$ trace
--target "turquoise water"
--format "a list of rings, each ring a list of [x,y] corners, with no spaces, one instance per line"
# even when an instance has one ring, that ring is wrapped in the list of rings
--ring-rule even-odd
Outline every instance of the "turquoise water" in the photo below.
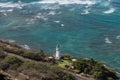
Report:
[[[51,54],[55,52],[55,47],[57,43],[60,43],[62,53],[68,53],[78,57],[86,57],[93,58],[97,60],[99,60],[116,69],[120,71],[120,18],[120,5],[119,7],[120,1],[118,0],[87,0],[81,1],[83,0],[77,0],[73,2],[71,1],[73,0],[40,0],[20,0],[22,1],[14,0],[0,0],[0,38],[2,39],[15,40],[17,43],[22,44],[26,44],[30,46],[30,48],[37,49],[37,50],[42,49],[48,54]]]

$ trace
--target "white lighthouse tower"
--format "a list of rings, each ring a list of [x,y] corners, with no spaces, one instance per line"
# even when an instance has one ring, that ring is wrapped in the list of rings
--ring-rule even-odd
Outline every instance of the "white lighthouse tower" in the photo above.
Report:
[[[58,43],[56,46],[56,50],[55,59],[60,59],[60,45]]]

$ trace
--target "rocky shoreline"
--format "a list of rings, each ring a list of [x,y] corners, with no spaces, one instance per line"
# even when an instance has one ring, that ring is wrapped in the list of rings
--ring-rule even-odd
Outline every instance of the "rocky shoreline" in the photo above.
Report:
[[[45,66],[53,64],[52,65],[52,66],[56,66],[57,68],[56,63],[56,61],[55,60],[51,60],[47,62],[46,63],[45,58],[48,56],[46,55],[45,55],[43,51],[38,52],[38,51],[29,50],[22,47],[13,43],[8,42],[4,40],[0,40],[0,48],[3,53],[7,53],[4,55],[16,57],[17,59],[21,59],[19,60],[23,62],[19,63],[22,65],[24,62],[29,61],[27,62],[32,62],[32,64],[35,63],[36,65],[40,64],[41,66],[41,61],[43,65],[44,64]],[[78,60],[78,62],[72,63],[74,64],[78,63],[76,64],[79,66],[78,64],[81,64],[81,63],[82,60],[83,61],[82,64],[83,64],[85,65],[87,70],[88,70],[87,72],[88,74],[89,68],[90,68],[94,70],[95,69],[91,67],[96,67],[96,70],[97,68],[99,70],[99,65],[100,66],[101,66],[100,68],[102,68],[106,70],[107,72],[108,70],[107,74],[105,71],[106,75],[107,76],[111,77],[114,76],[112,77],[116,79],[114,80],[120,80],[116,78],[119,77],[120,77],[120,73],[116,72],[114,73],[111,69],[111,67],[109,71],[109,67],[104,66],[104,68],[102,65],[104,64],[99,64],[99,62],[97,62],[91,59],[85,60],[87,59],[79,59]],[[66,61],[66,56],[62,56],[64,57],[59,61],[57,61],[57,63],[58,67],[62,68],[65,68],[62,70],[67,70],[64,72],[69,73],[76,77],[83,78],[83,80],[85,79],[86,80],[90,80],[91,77],[91,80],[95,80],[93,79],[97,80],[92,76],[94,75],[85,74],[83,73],[84,71],[79,71],[76,69],[78,69],[77,66],[73,66],[76,67],[75,69],[79,72],[79,74],[75,72],[77,71],[74,72],[74,69],[70,70],[68,70],[70,69],[65,67],[65,66],[69,67],[71,67],[71,66],[64,64],[66,65],[63,67],[59,66],[59,62],[60,64],[60,65],[67,61],[70,61],[72,58],[70,58],[67,60]],[[13,66],[11,65],[10,65],[7,63],[5,64],[7,64],[11,67]],[[8,72],[12,70],[11,69],[10,70],[8,66],[9,71],[8,69]],[[98,64],[98,68],[96,66],[94,66]],[[73,78],[73,80],[77,80],[75,79]],[[19,69],[20,64],[18,67]],[[15,65],[17,64],[15,63],[14,63]],[[67,57],[68,59],[68,55]],[[79,60],[80,60],[80,63],[79,61]],[[86,71],[85,69],[85,73]],[[101,72],[101,71],[98,71],[100,72]],[[110,75],[109,73],[110,71]],[[97,72],[96,74],[98,74]],[[60,78],[59,80],[61,80]],[[107,80],[109,80],[108,78]],[[6,61],[6,58],[5,59]],[[3,60],[4,62],[4,59]],[[94,63],[96,64],[93,64]],[[83,68],[84,69],[84,66]]]

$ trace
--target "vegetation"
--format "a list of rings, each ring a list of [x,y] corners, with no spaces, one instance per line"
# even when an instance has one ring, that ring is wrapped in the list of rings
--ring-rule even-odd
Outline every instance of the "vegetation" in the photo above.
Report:
[[[75,80],[75,77],[70,74],[65,72],[61,69],[56,66],[54,66],[48,63],[42,62],[37,62],[37,63],[33,61],[33,62],[26,61],[22,61],[16,57],[12,56],[4,56],[0,61],[0,69],[5,71],[10,74],[14,77],[20,80]],[[0,57],[1,56],[5,53],[0,53]],[[2,80],[1,78],[0,80]]]
[[[110,71],[112,70],[105,67],[104,66],[102,63],[97,62],[92,59],[86,59],[88,60],[84,59],[78,59],[77,61],[73,62],[74,69],[80,70],[79,71],[80,73],[84,73],[87,74],[92,75],[97,79],[104,80],[108,80],[108,78],[111,78],[116,80],[117,79],[119,78],[116,76],[114,71]]]
[[[11,44],[7,42],[0,40],[0,48],[4,51],[8,53],[13,53],[17,55],[23,56],[23,57],[35,60],[40,61],[44,61],[45,55],[43,51],[41,49],[39,52],[28,50],[26,50],[19,46],[15,44]]]
[[[72,59],[70,56],[68,60],[68,54],[67,57],[67,61],[65,57],[67,56],[64,56],[64,60],[63,58],[60,62],[59,60],[58,66],[60,67],[68,70],[79,74],[82,73],[86,74],[87,76],[87,74],[93,77],[98,80],[107,80],[112,79],[113,80],[117,80],[118,78],[115,74],[115,72],[109,68],[105,67],[103,64],[92,59],[87,59],[79,58],[75,58],[74,57],[75,61],[72,61],[73,57]]]
[[[58,62],[58,66],[62,68],[66,68],[67,67],[68,68],[70,64],[71,61],[68,60],[62,60]],[[68,66],[68,67],[67,67]]]
[[[25,62],[22,66],[18,68],[18,72],[19,71],[31,77],[28,78],[34,78],[36,80],[75,80],[75,78],[71,75],[62,71],[62,70],[57,67],[50,65],[51,64],[41,62],[37,64],[35,63],[29,62]],[[30,71],[29,73],[27,72]]]
[[[16,80],[14,79],[10,76],[4,72],[0,70],[0,80]]]
[[[68,60],[69,60],[73,58],[74,58],[74,57],[68,54],[62,54],[61,59]]]
[[[53,58],[49,60],[48,56],[46,56],[42,50],[38,52],[36,51],[26,50],[21,47],[14,44],[11,44],[7,42],[1,41],[0,42],[0,70],[7,71],[5,72],[9,73],[16,78],[20,80],[76,80],[76,78],[72,75],[69,73],[78,74],[84,73],[86,75],[90,75],[88,76],[93,77],[97,80],[118,80],[118,78],[115,73],[114,71],[109,68],[104,66],[103,64],[92,59],[88,59],[78,58],[73,57],[70,55],[66,54],[62,55],[61,59],[60,60],[56,60]],[[15,54],[31,60],[31,63],[30,61],[22,60],[19,58],[12,56],[8,56],[9,53]],[[45,59],[46,57],[47,61],[45,63]],[[8,54],[3,54],[6,53]]]

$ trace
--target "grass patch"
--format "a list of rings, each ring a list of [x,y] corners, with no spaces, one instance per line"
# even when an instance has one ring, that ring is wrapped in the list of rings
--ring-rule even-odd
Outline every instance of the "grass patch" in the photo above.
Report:
[[[64,66],[69,65],[71,64],[71,61],[69,60],[63,60],[58,62],[58,66],[62,68],[67,68]]]

